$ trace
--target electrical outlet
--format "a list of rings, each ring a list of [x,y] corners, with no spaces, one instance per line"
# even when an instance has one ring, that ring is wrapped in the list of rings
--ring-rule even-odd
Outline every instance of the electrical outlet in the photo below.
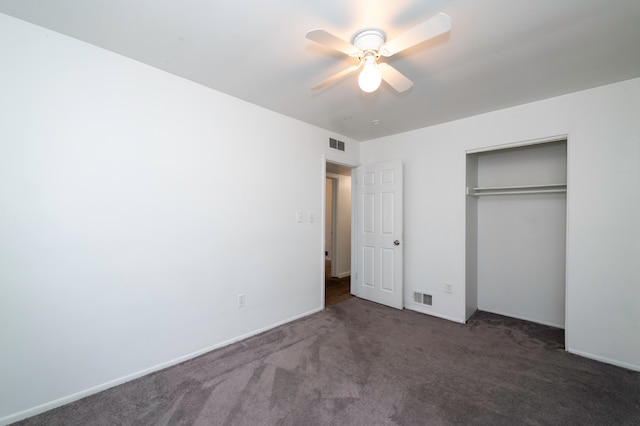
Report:
[[[450,294],[454,293],[453,292],[453,287],[451,283],[445,283],[445,293]]]
[[[243,294],[239,294],[238,297],[238,308],[242,308],[245,307],[246,301],[246,296]]]

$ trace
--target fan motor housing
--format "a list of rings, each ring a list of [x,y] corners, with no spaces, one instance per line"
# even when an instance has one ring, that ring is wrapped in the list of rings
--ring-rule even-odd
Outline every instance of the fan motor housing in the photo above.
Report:
[[[368,29],[360,31],[353,36],[352,43],[355,46],[362,52],[371,51],[377,51],[384,45],[386,38],[386,34],[382,30],[374,29]]]

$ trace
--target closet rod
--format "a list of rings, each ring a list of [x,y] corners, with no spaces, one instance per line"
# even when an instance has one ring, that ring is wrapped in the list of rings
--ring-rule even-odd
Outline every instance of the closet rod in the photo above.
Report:
[[[567,189],[548,189],[546,190],[524,190],[502,191],[497,191],[477,192],[469,195],[475,196],[494,195],[508,195],[531,194],[556,193],[565,193]]]

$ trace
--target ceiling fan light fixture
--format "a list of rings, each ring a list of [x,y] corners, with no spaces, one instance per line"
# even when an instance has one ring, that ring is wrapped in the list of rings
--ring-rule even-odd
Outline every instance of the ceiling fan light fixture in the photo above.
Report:
[[[380,72],[377,67],[375,56],[371,55],[364,56],[364,66],[358,78],[358,82],[359,86],[364,92],[369,93],[373,92],[378,89],[381,83],[382,78]]]
[[[399,93],[405,92],[413,86],[413,82],[385,61],[378,66],[377,60],[380,56],[389,57],[438,36],[451,30],[451,18],[443,12],[400,34],[390,41],[386,41],[386,34],[381,30],[373,28],[361,30],[354,35],[350,43],[320,28],[307,32],[306,38],[336,50],[359,60],[358,64],[345,69],[319,83],[310,89],[315,90],[319,89],[361,68],[363,68],[358,78],[359,87],[365,92],[374,92],[380,86],[382,78],[392,88]]]

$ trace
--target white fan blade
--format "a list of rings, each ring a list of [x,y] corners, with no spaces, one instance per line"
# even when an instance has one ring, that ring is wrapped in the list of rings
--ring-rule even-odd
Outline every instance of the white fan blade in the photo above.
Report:
[[[311,90],[317,90],[343,77],[350,73],[356,71],[359,67],[360,69],[361,62],[360,64],[352,66],[328,78],[311,88]]]
[[[451,30],[451,18],[443,12],[433,17],[401,34],[393,40],[384,44],[380,49],[381,55],[388,57],[393,55],[399,52],[414,46]]]
[[[413,86],[413,82],[405,76],[390,65],[386,63],[379,63],[378,66],[378,70],[380,71],[382,79],[398,92],[403,92],[409,89]]]
[[[344,53],[350,56],[357,56],[361,53],[359,49],[350,43],[322,29],[315,29],[310,31],[306,34],[306,38]]]

